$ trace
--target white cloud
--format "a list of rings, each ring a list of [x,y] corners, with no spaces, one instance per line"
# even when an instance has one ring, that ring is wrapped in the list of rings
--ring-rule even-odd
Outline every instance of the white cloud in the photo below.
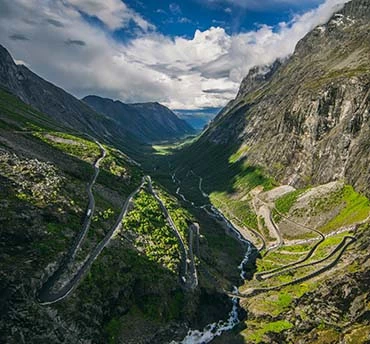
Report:
[[[192,23],[192,20],[186,17],[182,17],[178,19],[179,24],[180,23],[187,24]]]
[[[178,15],[182,13],[181,7],[177,4],[176,3],[172,3],[169,5],[169,9],[173,14]]]
[[[113,40],[107,31],[91,25],[84,20],[79,10],[99,17],[111,30],[128,25],[128,20],[134,20],[144,31],[152,24],[138,21],[140,15],[130,10],[119,0],[111,0],[104,2],[106,9],[99,12],[96,6],[97,1],[67,0],[46,1],[40,0],[14,0],[6,3],[0,3],[0,42],[10,50],[15,58],[25,61],[35,72],[78,96],[97,94],[129,102],[150,101],[158,101],[175,109],[198,109],[208,107],[222,107],[235,96],[241,80],[253,65],[271,63],[277,58],[284,57],[292,53],[298,40],[314,27],[327,21],[331,15],[346,0],[328,0],[317,9],[295,17],[291,23],[281,23],[277,31],[267,26],[261,26],[258,30],[231,36],[227,34],[223,28],[213,27],[203,31],[196,30],[192,39],[177,37],[172,39],[153,31],[142,33],[127,43],[121,43]],[[28,39],[13,39],[21,35]]]
[[[91,16],[94,16],[100,19],[106,26],[112,30],[114,30],[128,25],[130,21],[135,22],[142,30],[147,31],[154,28],[154,26],[148,22],[138,14],[134,11],[129,8],[120,0],[103,0],[105,1],[97,0],[67,0],[66,3],[69,4]]]

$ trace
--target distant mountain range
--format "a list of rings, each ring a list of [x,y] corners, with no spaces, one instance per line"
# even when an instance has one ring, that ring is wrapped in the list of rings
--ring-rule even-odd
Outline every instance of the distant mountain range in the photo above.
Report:
[[[176,113],[177,116],[185,121],[198,131],[201,131],[216,117],[217,113],[222,109],[220,108],[210,108],[212,109],[194,110],[177,110]]]
[[[151,142],[169,140],[176,138],[180,138],[185,135],[194,134],[195,130],[186,122],[178,117],[168,108],[156,102],[150,103],[125,104],[120,101],[91,95],[81,99],[97,112],[103,114],[125,129],[142,142]]]
[[[111,141],[120,146],[128,147],[133,145],[180,138],[195,133],[194,129],[184,121],[180,119],[170,110],[164,106],[157,103],[149,103],[128,105],[117,101],[90,96],[81,101],[65,91],[38,76],[25,66],[16,64],[8,51],[0,44],[0,86],[17,96],[25,103],[48,115],[63,126],[76,130],[86,132],[99,138]]]

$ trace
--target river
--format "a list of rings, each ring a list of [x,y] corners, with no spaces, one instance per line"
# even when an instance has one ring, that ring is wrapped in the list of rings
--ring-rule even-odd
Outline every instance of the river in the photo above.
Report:
[[[232,329],[240,322],[238,315],[239,301],[237,298],[232,298],[232,308],[227,319],[209,324],[201,330],[189,330],[185,338],[179,342],[173,341],[169,344],[204,344],[209,343],[214,339],[223,333]],[[238,267],[240,270],[240,276],[244,281],[246,277],[245,267],[251,258],[253,250],[252,244],[248,240],[244,239],[238,230],[233,225],[223,214],[221,211],[212,205],[204,205],[200,207],[197,207],[205,209],[209,215],[219,220],[221,219],[226,225],[228,229],[236,235],[239,241],[243,243],[246,247],[246,254]],[[180,185],[175,192],[185,201],[193,205],[194,207],[194,203],[186,199],[184,195],[180,193]],[[199,189],[204,197],[209,197],[202,189],[202,179],[200,176]],[[173,173],[172,178],[173,182],[180,184],[180,182]],[[234,292],[237,292],[237,287],[234,285]]]

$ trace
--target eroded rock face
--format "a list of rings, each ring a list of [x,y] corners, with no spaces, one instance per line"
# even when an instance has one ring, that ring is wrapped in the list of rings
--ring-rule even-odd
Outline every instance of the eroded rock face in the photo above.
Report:
[[[370,46],[369,39],[370,0],[355,0],[349,3],[326,24],[316,28],[299,42],[293,55],[283,63],[277,62],[268,69],[253,69],[243,81],[236,99],[216,119],[202,138],[208,142],[226,145],[244,145],[250,147],[244,156],[250,164],[260,165],[282,182],[291,184],[298,187],[312,183],[322,184],[338,179],[345,179],[359,190],[369,193],[370,179],[370,127],[369,123],[370,93]]]

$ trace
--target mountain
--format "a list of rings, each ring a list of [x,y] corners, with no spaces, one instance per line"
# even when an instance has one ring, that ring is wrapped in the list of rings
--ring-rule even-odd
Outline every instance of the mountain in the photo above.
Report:
[[[8,51],[0,44],[0,86],[19,97],[22,101],[54,119],[58,123],[64,127],[83,132],[87,132],[96,137],[111,142],[130,152],[137,152],[136,147],[154,140],[161,140],[177,138],[195,132],[192,128],[173,114],[170,110],[158,104],[136,104],[125,107],[124,116],[119,120],[114,112],[112,116],[94,110],[86,103],[76,98],[62,89],[43,79],[23,65],[16,65]]]
[[[271,66],[262,66],[252,69],[242,82],[238,95],[216,118],[195,144],[189,148],[188,162],[198,169],[200,173],[206,174],[208,157],[215,156],[212,152],[221,150],[228,151],[218,158],[218,166],[224,166],[227,170],[230,157],[239,165],[246,164],[263,168],[266,173],[273,176],[280,182],[300,187],[312,184],[320,184],[343,178],[358,190],[370,194],[370,167],[369,83],[370,75],[369,0],[355,0],[345,5],[343,10],[335,14],[327,24],[317,27],[298,43],[292,56],[284,61],[278,61]],[[221,170],[217,169],[219,176],[214,175],[215,182],[220,178]]]
[[[111,136],[118,141],[120,137],[124,142],[127,135],[124,131],[119,129],[115,124],[103,115],[97,113],[85,104],[60,88],[45,80],[40,77],[23,65],[16,65],[8,51],[2,46],[0,46],[0,86],[19,97],[23,102],[48,115],[58,123],[64,127],[89,133],[101,138]]]
[[[235,227],[243,238],[252,242],[259,253],[253,262],[255,266],[254,277],[246,278],[233,296],[240,297],[240,305],[247,314],[241,325],[211,342],[217,344],[250,343],[333,343],[369,343],[370,333],[369,295],[368,291],[370,258],[369,250],[370,206],[370,0],[351,0],[325,24],[317,27],[300,40],[291,56],[268,66],[255,66],[243,80],[236,98],[224,108],[199,137],[176,150],[171,162],[174,167],[172,178],[177,181],[181,195],[199,207],[207,200],[228,220],[228,229]]]
[[[155,344],[174,343],[251,344],[272,343],[329,344],[368,344],[370,336],[370,234],[369,165],[369,96],[370,92],[369,59],[370,0],[352,0],[327,23],[316,28],[299,42],[293,55],[270,66],[256,66],[243,80],[239,92],[198,137],[172,144],[158,144],[151,150],[141,141],[159,140],[159,132],[167,122],[173,135],[181,135],[171,112],[157,103],[129,105],[93,96],[87,98],[97,110],[37,76],[24,67],[16,66],[5,48],[1,50],[0,75],[0,343],[76,343]],[[135,162],[141,155],[143,165]]]
[[[205,110],[199,111],[195,110],[191,111],[185,110],[180,110],[176,111],[177,116],[185,121],[199,132],[201,132],[206,127],[209,122],[215,118],[220,109],[213,109],[209,110]]]
[[[195,130],[184,121],[179,118],[168,108],[158,103],[148,103],[126,104],[119,101],[114,101],[110,99],[89,95],[82,100],[97,112],[103,114],[114,121],[120,126],[124,127],[129,132],[143,142],[149,142],[169,140],[177,138],[181,138],[187,135],[194,134]]]
[[[220,284],[231,286],[239,276],[238,264],[243,255],[242,248],[232,237],[224,238],[223,227],[203,215],[196,218],[202,227],[202,241],[210,240],[200,249],[205,259],[202,267],[213,283],[204,284],[193,293],[190,272],[188,285],[180,277],[184,264],[188,264],[183,252],[193,246],[188,226],[194,219],[193,215],[187,210],[159,183],[149,186],[138,163],[112,145],[67,126],[63,127],[60,122],[26,104],[9,91],[0,88],[0,331],[0,343],[133,343],[137,342],[162,344],[185,337],[189,327],[200,327],[226,317],[232,304],[224,294]],[[221,238],[226,247],[220,246],[215,238]],[[173,220],[170,228],[168,212]]]

